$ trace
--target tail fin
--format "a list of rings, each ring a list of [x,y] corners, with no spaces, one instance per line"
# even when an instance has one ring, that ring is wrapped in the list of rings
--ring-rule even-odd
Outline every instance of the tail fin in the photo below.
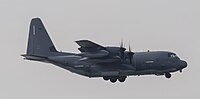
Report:
[[[31,20],[29,33],[28,44],[27,51],[26,55],[29,55],[32,56],[30,55],[45,57],[51,56],[51,52],[57,52],[57,51],[47,32],[41,20],[42,19],[36,18],[35,18]]]

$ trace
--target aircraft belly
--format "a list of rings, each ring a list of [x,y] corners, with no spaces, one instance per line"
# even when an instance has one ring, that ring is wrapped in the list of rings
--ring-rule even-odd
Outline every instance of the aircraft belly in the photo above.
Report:
[[[128,70],[124,70],[122,71],[115,71],[103,72],[105,71],[101,72],[100,71],[100,75],[103,76],[126,76],[130,75],[134,72],[136,71]]]
[[[159,75],[163,75],[165,73],[170,72],[174,72],[178,70],[175,68],[169,68],[171,69],[159,70],[154,69],[142,70],[136,71],[131,75],[145,75],[152,74]]]
[[[91,77],[96,77],[111,76],[127,76],[133,74],[134,71],[135,73],[135,68],[131,68],[124,65],[109,66],[105,65],[96,65],[82,64],[66,65],[62,64],[58,64],[54,63],[55,65],[59,65],[58,66],[68,70],[74,73],[76,73],[84,76]]]
[[[108,65],[110,66],[106,65],[92,65],[90,69],[91,69],[91,74],[93,77],[97,77],[110,76],[124,76],[131,75],[134,71],[135,73],[135,68],[126,66],[127,65],[122,65],[122,64],[120,65]]]

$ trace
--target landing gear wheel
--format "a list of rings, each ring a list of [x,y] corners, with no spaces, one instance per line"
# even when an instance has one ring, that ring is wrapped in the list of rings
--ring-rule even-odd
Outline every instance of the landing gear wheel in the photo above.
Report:
[[[171,74],[169,73],[165,73],[165,77],[167,78],[171,78]]]
[[[117,79],[116,77],[112,77],[111,79],[110,77],[110,81],[113,83],[114,83],[118,80]]]
[[[108,76],[104,76],[103,79],[107,81],[108,79],[109,81],[109,77]]]
[[[126,76],[121,76],[123,77],[119,77],[118,80],[120,82],[124,82],[126,80]]]

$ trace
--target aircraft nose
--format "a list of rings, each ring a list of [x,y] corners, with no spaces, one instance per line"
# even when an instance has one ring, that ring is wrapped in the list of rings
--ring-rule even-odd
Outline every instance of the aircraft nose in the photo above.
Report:
[[[186,68],[187,66],[187,62],[186,61],[182,61],[181,60],[180,65],[182,68]]]

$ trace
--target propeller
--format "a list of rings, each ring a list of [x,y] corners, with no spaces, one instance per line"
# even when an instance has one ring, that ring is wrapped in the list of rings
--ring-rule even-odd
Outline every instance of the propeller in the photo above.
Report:
[[[123,42],[122,40],[120,46],[119,50],[119,52],[120,50],[119,55],[122,61],[124,61],[124,52],[126,49],[125,50]]]
[[[124,48],[124,44],[122,40],[120,46],[119,50],[119,54],[120,58],[122,61],[123,63],[125,59],[128,58],[130,63],[131,64],[132,64],[132,60],[133,58],[134,52],[131,51],[131,47],[129,43],[128,52],[125,52],[126,48]],[[127,56],[125,56],[126,53]]]
[[[134,54],[135,53],[131,51],[131,48],[129,43],[129,50],[127,54],[129,60],[132,65],[132,59]]]

